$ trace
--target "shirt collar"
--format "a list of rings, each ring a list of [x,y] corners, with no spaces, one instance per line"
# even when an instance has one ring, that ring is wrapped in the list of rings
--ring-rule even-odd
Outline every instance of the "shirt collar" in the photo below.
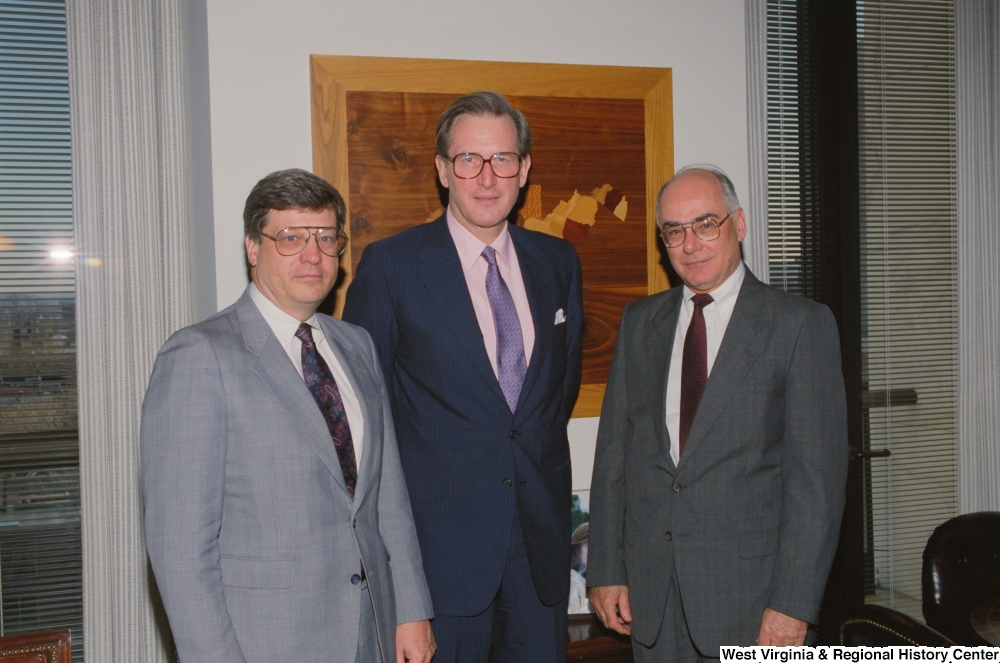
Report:
[[[742,260],[735,271],[717,288],[709,293],[714,300],[709,306],[716,306],[721,312],[730,313],[734,307],[745,275],[745,267]],[[690,311],[692,306],[690,302],[695,293],[685,285],[683,289],[683,299],[685,308]]]
[[[479,239],[457,221],[449,208],[446,213],[448,228],[456,247],[464,271],[469,271],[481,256],[482,252],[487,245]],[[490,245],[496,250],[498,258],[504,265],[509,267],[511,263],[510,252],[512,248],[507,222],[504,222],[504,227],[500,234]]]
[[[251,298],[266,321],[277,339],[287,351],[290,347],[301,322],[282,310],[258,290],[252,282],[249,286]],[[313,328],[312,332],[314,341],[318,345],[323,338],[323,334],[315,314],[306,321]]]

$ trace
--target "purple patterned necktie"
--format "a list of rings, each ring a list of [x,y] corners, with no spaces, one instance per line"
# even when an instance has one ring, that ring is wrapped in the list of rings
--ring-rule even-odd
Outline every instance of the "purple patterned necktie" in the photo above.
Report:
[[[714,301],[710,294],[695,294],[691,300],[694,306],[692,317],[685,338],[681,370],[681,388],[678,457],[680,459],[689,432],[697,411],[708,378],[707,361],[707,336],[703,308]]]
[[[302,341],[301,357],[304,380],[316,401],[325,420],[336,450],[347,489],[353,500],[357,477],[357,468],[352,437],[346,413],[338,386],[325,360],[317,351],[312,335],[311,326],[307,323],[301,323],[294,335]]]
[[[488,245],[481,253],[488,265],[486,280],[486,290],[493,317],[496,334],[496,355],[498,378],[502,390],[511,412],[515,411],[520,393],[526,373],[526,365],[523,338],[519,319],[511,293],[499,272],[496,260],[496,250]]]

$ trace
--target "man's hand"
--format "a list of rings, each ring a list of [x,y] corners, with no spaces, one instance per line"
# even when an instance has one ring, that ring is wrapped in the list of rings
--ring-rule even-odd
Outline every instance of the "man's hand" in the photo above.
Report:
[[[768,608],[766,608],[763,615],[759,636],[756,641],[757,646],[800,646],[804,644],[808,628],[808,623]]]
[[[602,623],[608,628],[620,634],[631,635],[630,624],[632,620],[628,596],[629,592],[628,587],[624,585],[613,585],[615,586],[593,587],[588,590],[588,597]]]
[[[436,649],[436,644],[429,620],[410,622],[398,625],[396,631],[396,663],[430,663]]]

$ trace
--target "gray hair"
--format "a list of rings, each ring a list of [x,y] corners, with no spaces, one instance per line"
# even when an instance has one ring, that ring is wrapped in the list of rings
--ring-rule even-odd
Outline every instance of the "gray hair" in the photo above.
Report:
[[[453,129],[456,122],[462,115],[469,115],[500,118],[506,116],[513,121],[517,136],[517,153],[522,158],[530,153],[532,145],[532,138],[529,124],[523,113],[511,107],[508,101],[499,93],[491,91],[482,91],[465,95],[452,102],[439,118],[437,126],[436,143],[437,154],[446,159],[449,158]]]
[[[318,212],[334,210],[338,230],[343,230],[346,220],[346,205],[340,193],[325,180],[309,172],[299,169],[288,169],[271,173],[262,179],[254,186],[247,199],[243,213],[245,236],[260,244],[262,237],[261,232],[266,223],[269,212],[273,210],[307,210]]]
[[[660,218],[660,203],[665,190],[680,177],[686,173],[693,171],[705,172],[714,176],[720,185],[724,201],[730,214],[740,207],[740,204],[733,183],[727,174],[720,168],[711,164],[693,164],[684,167],[679,170],[666,182],[660,187],[656,201],[656,216],[658,224],[662,222]]]

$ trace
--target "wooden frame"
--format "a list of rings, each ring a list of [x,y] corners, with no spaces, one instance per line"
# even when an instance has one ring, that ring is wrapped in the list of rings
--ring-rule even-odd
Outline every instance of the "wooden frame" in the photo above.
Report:
[[[654,201],[659,187],[673,172],[672,78],[670,69],[576,65],[312,55],[311,60],[313,164],[316,173],[329,181],[343,194],[350,210],[347,117],[347,92],[355,91],[465,94],[476,90],[491,89],[509,96],[567,97],[642,100],[645,114],[645,151],[646,201]],[[651,294],[667,289],[670,284],[661,262],[654,203],[647,205],[647,291]],[[605,384],[584,384],[572,416],[599,416]],[[336,295],[335,314],[341,314],[344,293],[351,280],[352,255],[350,244],[341,262],[345,275]]]

